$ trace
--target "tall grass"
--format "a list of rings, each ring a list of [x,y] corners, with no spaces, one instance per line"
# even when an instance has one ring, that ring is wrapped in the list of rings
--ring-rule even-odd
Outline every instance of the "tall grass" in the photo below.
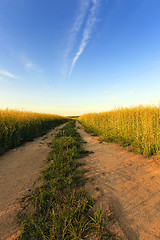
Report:
[[[0,110],[0,154],[9,149],[18,146],[22,143],[26,141],[31,140],[35,137],[39,136],[45,133],[50,129],[68,120],[66,118],[56,115],[42,114],[30,112],[23,111],[11,110],[5,109],[7,110]]]
[[[155,154],[160,155],[160,107],[146,106],[137,106],[139,107],[122,108],[106,112],[100,113],[95,113],[85,114],[77,119],[85,126],[87,130],[101,136],[105,141],[114,142],[120,142],[123,146],[127,146],[131,145],[133,149],[142,154],[148,156]]]

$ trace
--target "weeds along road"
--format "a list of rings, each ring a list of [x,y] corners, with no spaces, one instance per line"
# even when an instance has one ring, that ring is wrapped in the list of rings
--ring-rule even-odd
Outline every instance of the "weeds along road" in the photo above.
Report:
[[[14,235],[17,230],[17,220],[16,216],[20,208],[19,200],[24,197],[28,193],[30,193],[35,185],[35,182],[40,174],[45,165],[46,159],[51,149],[48,147],[48,143],[52,140],[54,135],[56,135],[58,130],[64,127],[66,123],[59,126],[52,130],[47,134],[42,137],[38,138],[31,142],[28,142],[21,146],[16,149],[11,150],[0,156],[0,240],[14,239]]]
[[[86,150],[95,152],[81,160],[86,164],[85,168],[87,169],[86,175],[91,180],[86,184],[87,191],[97,199],[97,204],[102,203],[104,212],[109,212],[111,218],[114,220],[111,224],[111,230],[122,232],[121,237],[122,239],[135,240],[156,240],[160,239],[160,165],[156,164],[152,159],[146,159],[140,155],[129,152],[120,146],[113,143],[102,143],[97,140],[97,137],[94,137],[84,131],[84,129],[77,121],[77,129],[81,136],[87,143],[85,146]],[[113,222],[117,222],[117,225],[113,224]]]

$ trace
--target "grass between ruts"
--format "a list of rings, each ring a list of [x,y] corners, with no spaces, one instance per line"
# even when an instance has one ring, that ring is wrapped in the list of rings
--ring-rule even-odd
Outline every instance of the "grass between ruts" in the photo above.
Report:
[[[18,239],[28,240],[37,239],[57,239],[59,240],[64,239],[69,240],[73,239],[77,240],[84,239],[118,239],[107,231],[101,209],[95,209],[94,200],[90,197],[88,197],[84,189],[84,185],[86,180],[83,175],[84,171],[81,164],[77,159],[84,156],[88,152],[85,152],[82,146],[82,139],[75,129],[75,121],[71,121],[61,130],[59,132],[51,144],[52,150],[48,159],[50,161],[50,165],[43,171],[43,185],[37,188],[33,194],[26,198],[26,205],[28,201],[32,207],[32,208],[24,214],[19,214],[19,219],[21,226],[21,234]]]

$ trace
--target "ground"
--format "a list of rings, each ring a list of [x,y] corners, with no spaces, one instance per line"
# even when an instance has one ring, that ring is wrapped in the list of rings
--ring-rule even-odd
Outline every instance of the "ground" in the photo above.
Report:
[[[86,186],[88,194],[93,195],[96,201],[96,206],[99,207],[102,203],[102,207],[108,228],[113,232],[118,234],[123,240],[155,240],[160,239],[160,166],[152,158],[147,159],[140,155],[129,152],[125,149],[116,144],[101,142],[95,137],[85,132],[83,127],[77,122],[77,129],[83,138],[87,143],[84,145],[87,150],[95,152],[80,160],[85,163],[84,168],[87,170],[85,174],[88,179]],[[44,136],[17,148],[9,151],[0,157],[0,240],[7,240],[15,239],[18,228],[17,223],[16,216],[20,208],[19,200],[32,191],[36,185],[36,181],[42,170],[46,164],[46,159],[50,151],[48,144],[56,133],[64,125],[61,125]]]

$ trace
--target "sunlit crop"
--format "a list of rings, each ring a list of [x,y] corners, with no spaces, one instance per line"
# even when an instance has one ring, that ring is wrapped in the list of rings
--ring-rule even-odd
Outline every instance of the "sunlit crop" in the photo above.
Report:
[[[30,112],[13,110],[5,109],[7,110],[0,110],[0,154],[2,153],[8,149],[15,147],[26,141],[31,140],[35,137],[39,136],[43,134],[48,130],[66,121],[67,119],[63,117],[56,115],[46,114],[42,114]]]
[[[133,149],[146,156],[149,156],[155,154],[160,154],[160,107],[146,106],[147,107],[141,106],[137,107],[127,108],[123,108],[101,113],[95,113],[85,114],[81,116],[78,120],[86,127],[88,131],[93,132],[97,135],[103,136],[103,140],[114,142],[120,142],[123,146],[127,146],[132,145]]]

